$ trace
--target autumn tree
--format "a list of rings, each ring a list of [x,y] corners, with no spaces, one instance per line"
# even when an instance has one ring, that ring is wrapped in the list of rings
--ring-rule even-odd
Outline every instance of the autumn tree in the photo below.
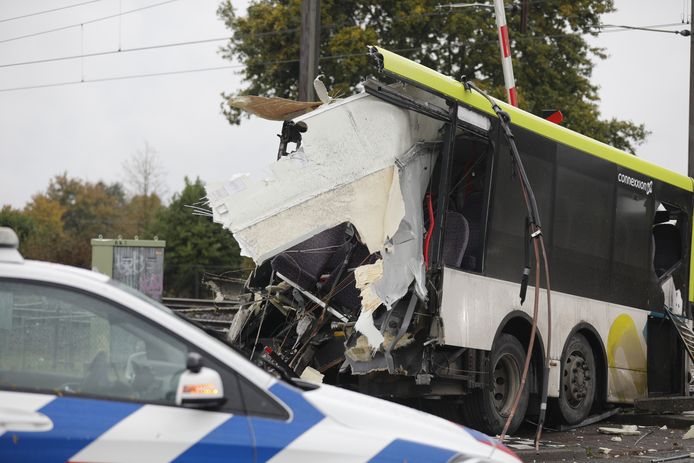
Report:
[[[336,93],[350,94],[357,84],[376,72],[365,52],[367,45],[380,45],[448,75],[473,80],[498,98],[504,98],[503,76],[499,58],[499,49],[493,9],[475,7],[456,9],[439,8],[440,0],[321,0],[321,16],[319,73],[324,74],[327,85]],[[565,126],[622,149],[632,152],[647,136],[644,126],[616,119],[605,120],[600,117],[598,89],[590,80],[595,60],[604,58],[603,50],[588,45],[586,36],[598,34],[601,14],[614,11],[613,0],[544,0],[530,2],[526,32],[520,32],[521,13],[515,6],[507,13],[514,61],[514,70],[521,107],[537,115],[547,108],[561,109],[565,116]],[[225,58],[243,63],[242,75],[247,85],[239,93],[292,98],[298,97],[299,53],[301,21],[301,0],[252,0],[244,15],[238,15],[230,0],[224,0],[218,9],[218,15],[232,32],[231,38],[221,51]],[[223,104],[224,111],[230,123],[240,123],[240,112]]]
[[[104,237],[127,236],[132,229],[125,216],[126,197],[123,187],[118,183],[107,184],[101,181],[94,183],[75,178],[71,178],[66,174],[61,174],[52,179],[45,193],[35,195],[25,209],[25,213],[39,222],[46,224],[47,230],[53,230],[45,239],[37,236],[37,250],[42,246],[48,246],[50,252],[38,258],[86,268],[91,267],[91,239],[103,235]]]

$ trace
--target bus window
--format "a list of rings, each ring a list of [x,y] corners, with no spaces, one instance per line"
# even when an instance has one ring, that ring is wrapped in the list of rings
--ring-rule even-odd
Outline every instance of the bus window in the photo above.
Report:
[[[649,281],[651,276],[651,263],[652,259],[650,249],[652,232],[653,202],[652,198],[640,191],[618,183],[616,192],[612,260],[610,299],[614,302],[624,305],[643,308],[647,307]]]
[[[452,167],[451,186],[449,190],[449,201],[444,242],[444,264],[450,267],[460,268],[477,272],[481,271],[482,261],[484,210],[484,198],[487,180],[487,170],[489,154],[489,145],[478,138],[470,138],[462,135],[457,137]]]
[[[682,296],[684,292],[683,282],[685,275],[680,271],[683,252],[682,229],[687,225],[686,214],[678,208],[662,202],[656,211],[652,228],[652,271],[657,279],[659,287],[658,291],[663,303],[669,307],[676,313],[682,313],[683,301]]]

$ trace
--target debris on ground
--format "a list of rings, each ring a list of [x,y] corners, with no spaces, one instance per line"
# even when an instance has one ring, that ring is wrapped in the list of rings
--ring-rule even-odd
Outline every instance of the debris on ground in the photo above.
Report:
[[[610,453],[612,449],[604,447],[600,447],[599,449],[598,447],[598,452],[606,455]]]
[[[619,436],[615,436],[610,439],[610,440],[614,442],[622,442],[622,438]]]
[[[682,437],[682,439],[693,439],[694,437],[694,425],[692,425],[689,429]]]
[[[534,440],[526,438],[516,437],[512,437],[508,436],[503,441],[504,445],[515,450],[535,450],[535,444]],[[558,449],[565,448],[566,445],[550,441],[545,440],[541,440],[538,447],[540,450],[547,449]]]
[[[652,459],[650,463],[657,463],[673,461],[691,458],[694,458],[694,453],[690,453],[686,454],[676,455],[665,457]]]
[[[599,427],[598,432],[605,434],[628,436],[640,435],[642,433],[638,430],[638,426],[634,425],[624,425],[620,428],[608,427]]]

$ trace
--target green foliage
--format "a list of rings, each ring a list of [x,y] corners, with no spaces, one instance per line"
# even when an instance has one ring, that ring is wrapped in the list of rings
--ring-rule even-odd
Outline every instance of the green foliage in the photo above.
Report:
[[[443,73],[458,78],[473,79],[499,99],[505,95],[497,35],[493,11],[486,8],[439,9],[440,0],[321,0],[320,73],[324,74],[326,83],[335,93],[350,94],[356,85],[376,71],[364,52],[368,44],[378,44]],[[625,121],[601,120],[599,111],[597,87],[590,82],[594,58],[604,58],[603,51],[589,46],[584,37],[598,29],[601,14],[615,10],[612,0],[545,0],[537,2],[531,1],[527,31],[520,33],[520,11],[515,9],[507,13],[520,107],[539,115],[543,109],[560,109],[565,115],[565,126],[617,147],[632,152],[647,136],[644,126]],[[225,0],[218,9],[218,15],[233,32],[231,39],[220,51],[225,58],[245,64],[242,74],[248,85],[239,93],[297,98],[298,90],[301,0],[252,0],[244,17],[236,14],[230,0]],[[240,123],[240,112],[222,103],[224,113],[231,123]]]
[[[37,223],[30,217],[24,214],[21,210],[15,209],[8,205],[4,205],[0,210],[0,227],[9,227],[13,229],[19,238],[20,246],[20,251],[24,256],[27,250],[26,244],[28,237],[37,230]]]
[[[241,268],[244,262],[240,255],[239,247],[229,231],[225,230],[219,225],[212,222],[210,218],[193,215],[191,209],[185,206],[196,204],[205,196],[204,186],[199,178],[192,182],[185,177],[185,187],[181,192],[175,194],[168,208],[161,211],[152,230],[161,239],[166,240],[165,268],[165,285],[167,296],[191,297],[197,294],[196,288],[200,288],[203,271],[228,270]]]

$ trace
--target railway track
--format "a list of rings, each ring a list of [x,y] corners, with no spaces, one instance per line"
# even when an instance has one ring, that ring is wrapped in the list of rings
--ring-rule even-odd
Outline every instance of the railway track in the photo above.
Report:
[[[218,301],[206,299],[173,298],[167,297],[163,297],[162,303],[174,311],[181,314],[190,319],[210,328],[220,331],[228,327],[234,315],[238,309],[240,301],[237,299]]]

